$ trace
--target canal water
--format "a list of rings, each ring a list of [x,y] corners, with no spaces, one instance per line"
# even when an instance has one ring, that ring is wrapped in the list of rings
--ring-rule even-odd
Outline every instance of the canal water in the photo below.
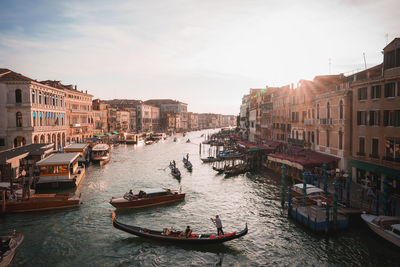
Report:
[[[200,134],[209,132],[190,132],[186,137],[178,137],[178,142],[173,142],[172,138],[149,146],[133,146],[121,145],[113,149],[110,163],[102,167],[93,165],[88,167],[87,175],[78,190],[82,195],[82,204],[80,208],[66,210],[7,215],[0,217],[1,235],[15,230],[25,233],[25,240],[17,251],[13,266],[322,266],[395,266],[400,264],[400,254],[398,248],[377,237],[362,224],[361,225],[328,238],[313,233],[287,218],[287,212],[280,207],[280,180],[275,173],[255,173],[226,178],[216,174],[208,164],[202,164],[199,155]],[[157,207],[126,211],[118,214],[119,221],[152,229],[171,227],[184,230],[188,224],[195,232],[206,233],[217,231],[209,218],[217,214],[221,217],[225,233],[240,230],[248,223],[249,233],[240,239],[218,245],[198,246],[178,245],[146,240],[115,229],[111,224],[111,215],[114,209],[108,202],[111,197],[119,197],[130,189],[136,192],[143,188],[161,187],[177,189],[181,186],[187,195],[183,202]],[[171,176],[168,166],[170,160],[175,160],[182,173],[180,182]],[[191,174],[183,168],[182,157],[188,153],[195,168]],[[185,143],[189,137],[192,143]]]

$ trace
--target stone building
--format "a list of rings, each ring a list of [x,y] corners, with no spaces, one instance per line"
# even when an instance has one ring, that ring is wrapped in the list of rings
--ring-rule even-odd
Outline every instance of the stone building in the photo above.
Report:
[[[170,125],[166,123],[173,114],[179,114],[179,116],[176,116],[175,121],[179,121],[179,123],[174,123],[180,127],[173,130],[176,131],[186,131],[188,128],[187,104],[182,102],[170,99],[152,99],[144,102],[145,104],[155,106],[160,109],[160,116],[165,124],[161,123],[161,128],[164,129],[168,128]]]
[[[93,123],[93,134],[95,135],[99,135],[104,134],[108,132],[108,126],[107,122],[108,112],[108,104],[105,103],[99,99],[95,99],[92,103]]]
[[[188,112],[188,130],[191,131],[195,131],[199,129],[198,120],[198,114],[192,112]]]
[[[66,95],[65,91],[48,85],[42,84],[32,79],[10,70],[6,69],[0,69],[0,109],[2,116],[0,116],[0,149],[11,148],[33,143],[53,143],[55,148],[58,149],[64,145],[66,141],[67,128],[66,111]]]
[[[46,80],[48,81],[42,81],[41,83],[60,89],[64,91],[66,95],[66,111],[68,131],[67,132],[67,142],[84,142],[86,138],[90,138],[93,137],[93,126],[92,103],[92,98],[94,97],[86,92],[77,90],[77,86],[69,85],[64,85],[59,81]]]
[[[387,178],[393,190],[400,194],[400,186],[397,184],[400,177],[400,38],[396,38],[383,49],[384,55],[383,65],[381,64],[348,77],[348,81],[353,91],[352,111],[352,156],[353,160],[349,163],[353,168],[353,180],[360,183],[367,178],[371,181],[372,185],[380,188],[383,184],[383,180]]]

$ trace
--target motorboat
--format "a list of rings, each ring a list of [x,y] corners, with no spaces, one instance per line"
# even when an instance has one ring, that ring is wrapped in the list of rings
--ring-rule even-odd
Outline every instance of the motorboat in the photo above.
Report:
[[[365,221],[369,228],[377,234],[388,241],[397,246],[400,247],[400,217],[390,216],[379,216],[368,214],[361,214],[361,218]]]
[[[5,267],[9,265],[13,259],[17,248],[22,242],[25,236],[21,233],[17,232],[14,231],[13,233],[5,236],[0,236],[0,265],[1,267]]]
[[[99,163],[100,166],[106,164],[110,161],[110,146],[107,144],[97,144],[92,148],[92,152],[91,157],[93,162],[98,163]]]
[[[181,189],[179,190],[175,190],[160,188],[153,188],[151,189],[144,189],[140,190],[138,194],[126,193],[123,197],[117,198],[113,198],[109,201],[111,205],[118,209],[125,208],[139,208],[151,206],[160,205],[177,201],[185,199],[185,193],[182,193]]]

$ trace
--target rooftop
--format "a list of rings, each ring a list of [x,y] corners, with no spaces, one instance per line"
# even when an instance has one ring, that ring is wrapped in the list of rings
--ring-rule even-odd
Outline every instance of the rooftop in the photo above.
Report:
[[[144,103],[149,105],[160,104],[182,104],[187,105],[187,104],[176,100],[168,99],[151,99],[144,102]]]
[[[4,163],[3,164],[7,162],[7,160],[19,157],[25,157],[29,155],[40,155],[45,154],[48,150],[52,150],[53,144],[30,144],[28,145],[27,145],[11,149],[0,151],[0,163]]]
[[[80,154],[78,152],[76,153],[57,153],[53,154],[48,157],[43,159],[38,162],[37,163],[38,166],[55,165],[63,165],[72,163],[72,162],[78,158]]]
[[[71,144],[65,147],[64,150],[76,150],[80,149],[82,150],[86,148],[87,146],[88,148],[88,144],[84,143],[73,143],[75,144]]]
[[[0,69],[0,82],[15,81],[24,81],[28,82],[33,81],[37,82],[36,81],[32,79],[21,74],[15,72],[8,69]]]

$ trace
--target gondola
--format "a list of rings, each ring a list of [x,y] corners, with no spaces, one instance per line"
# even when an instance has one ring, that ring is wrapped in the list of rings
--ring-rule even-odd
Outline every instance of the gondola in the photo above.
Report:
[[[173,232],[169,233],[162,231],[157,231],[135,226],[126,225],[117,221],[115,212],[112,215],[112,223],[114,227],[118,229],[134,235],[151,239],[176,243],[193,244],[214,244],[221,243],[235,239],[239,238],[247,234],[248,230],[247,223],[244,229],[238,232],[234,232],[227,234],[223,235],[209,234],[191,234],[190,237],[185,237],[184,232],[177,232]]]
[[[173,168],[172,170],[171,168],[171,173],[174,177],[179,178],[181,177],[181,173],[178,168]]]
[[[183,161],[184,165],[184,166],[188,171],[192,171],[193,170],[193,166],[191,162],[189,161],[188,160],[188,159],[184,157],[182,161]]]
[[[225,171],[224,170],[225,177],[228,177],[245,173],[251,170],[250,169],[247,165],[237,165],[232,168]]]

